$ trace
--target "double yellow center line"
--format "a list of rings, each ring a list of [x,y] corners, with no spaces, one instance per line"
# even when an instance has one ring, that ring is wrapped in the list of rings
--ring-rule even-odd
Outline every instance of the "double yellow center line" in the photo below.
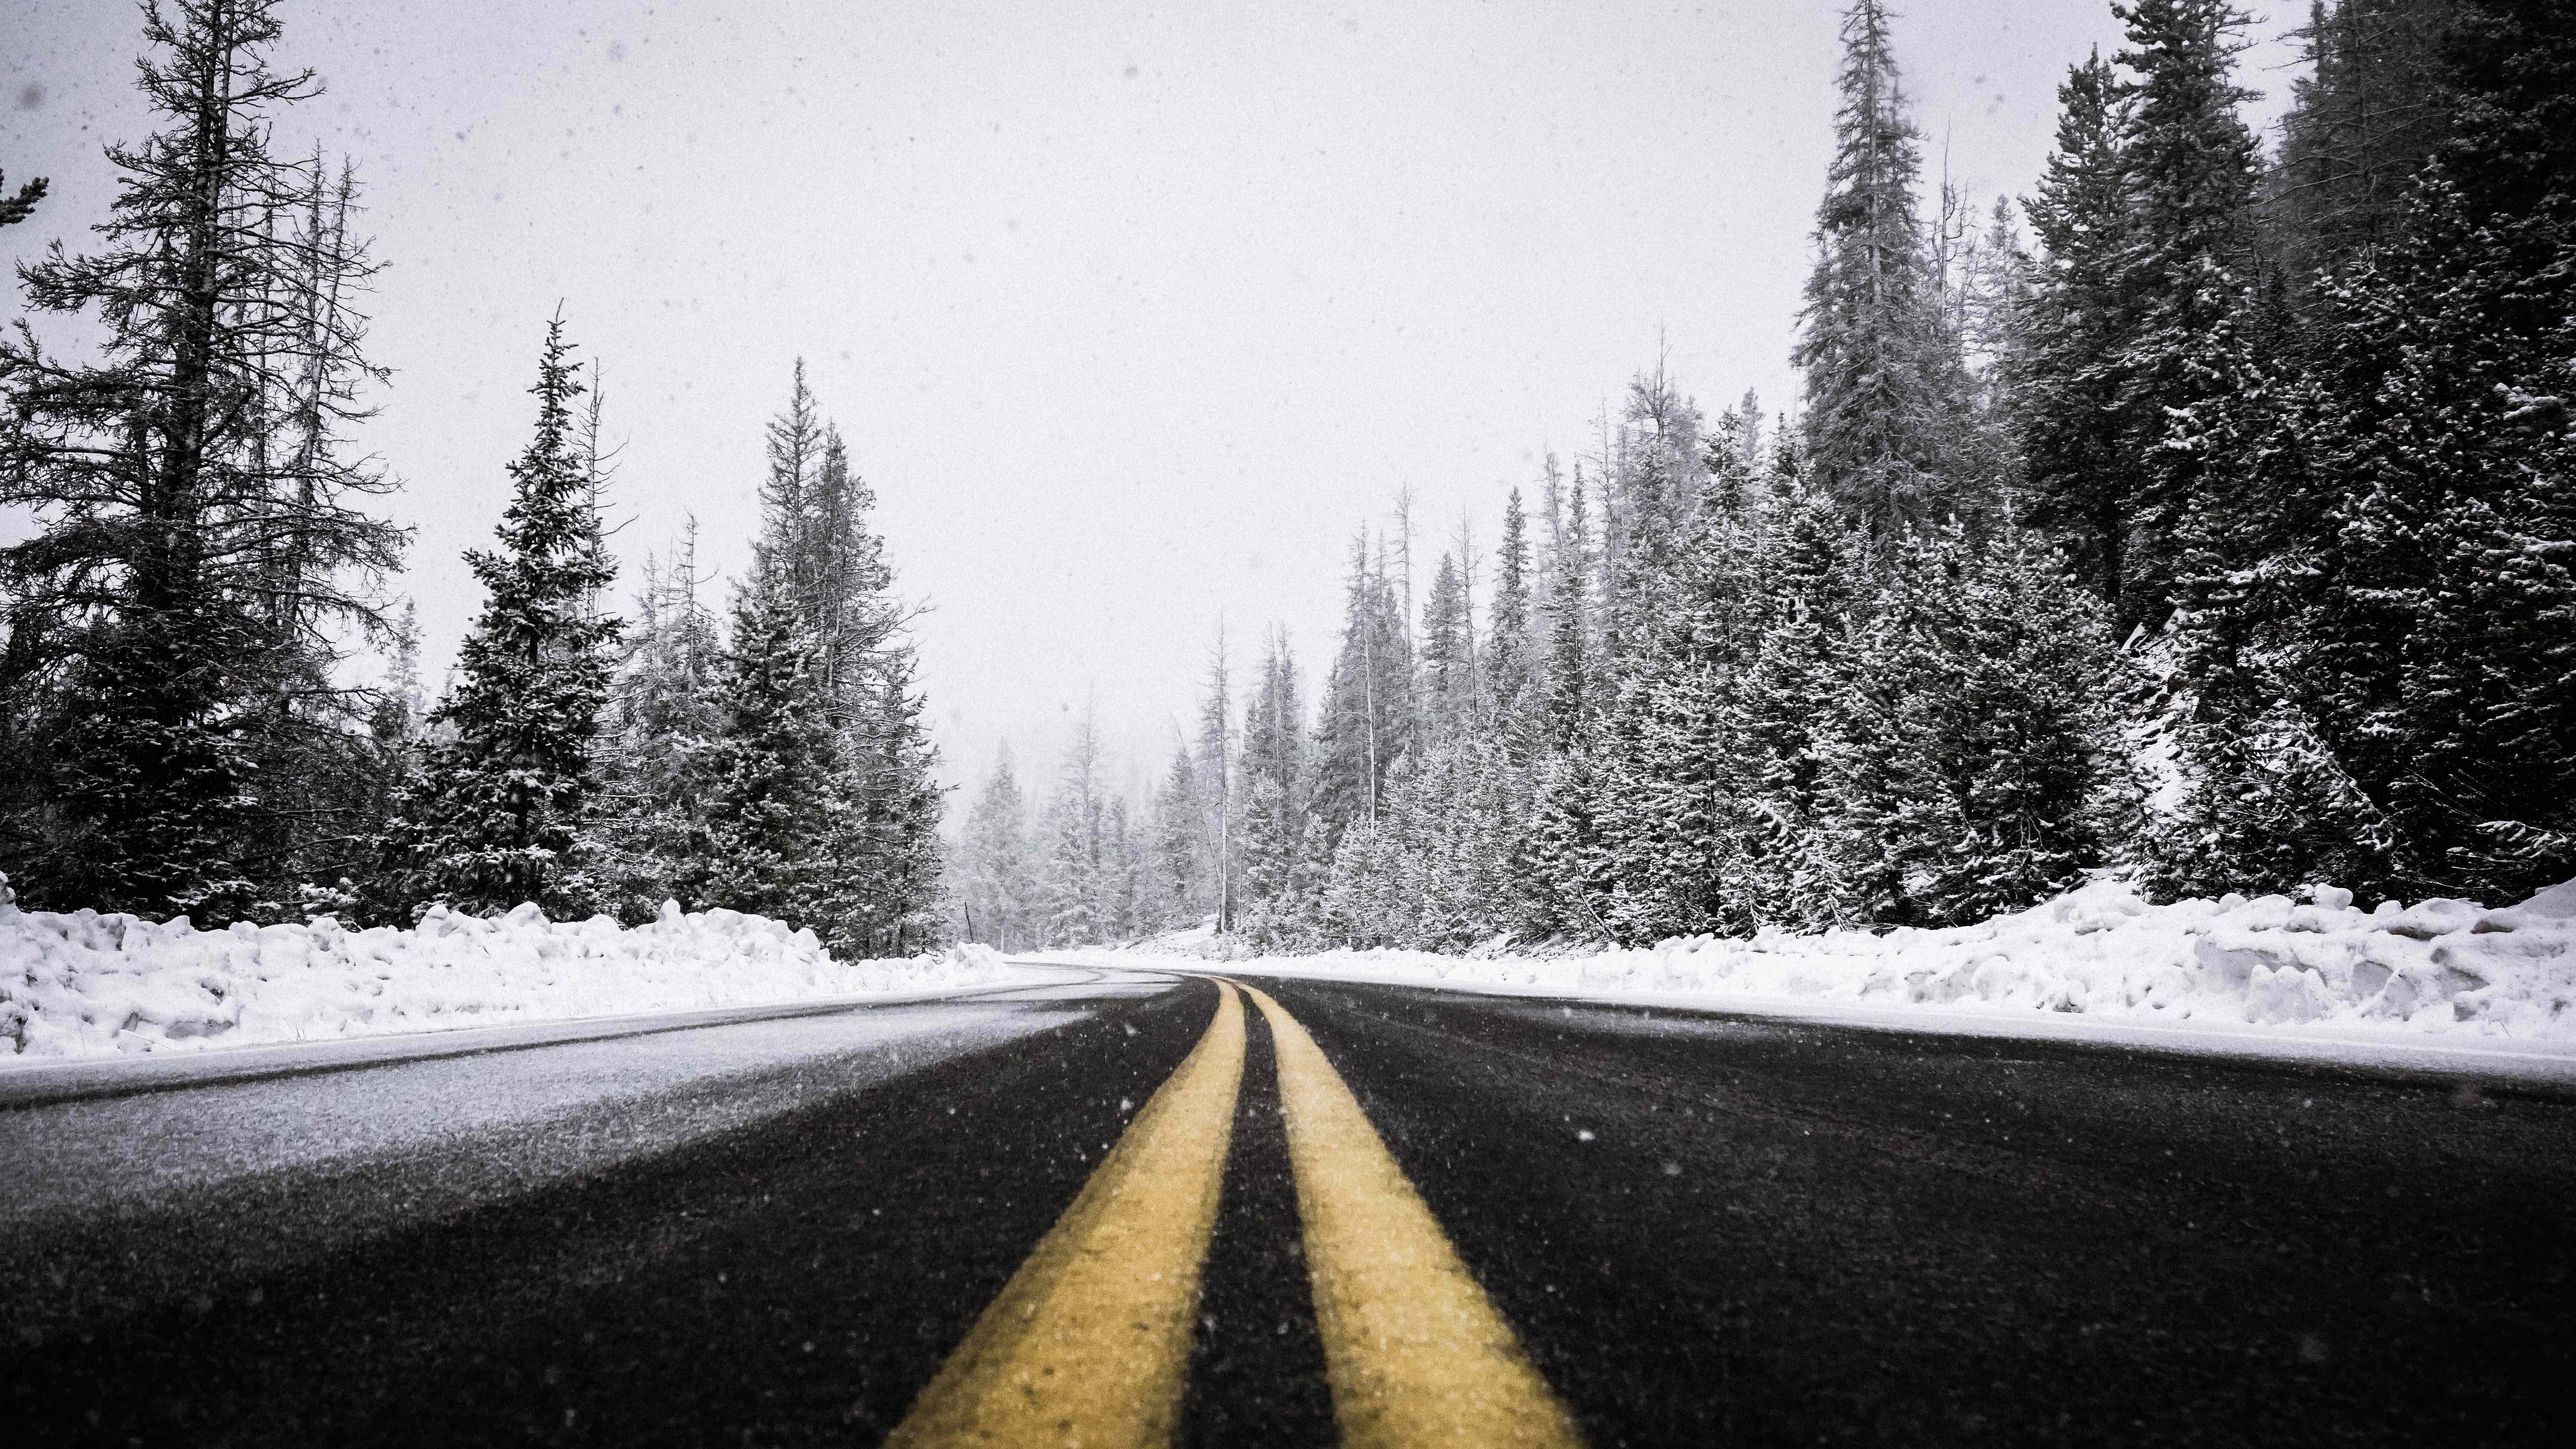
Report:
[[[1200,1278],[1213,1231],[1245,1057],[1245,1021],[1237,986],[1220,982],[1217,1012],[1201,1041],[1135,1119],[1072,1204],[983,1314],[889,1440],[889,1446],[1165,1446],[1177,1430]],[[1267,994],[1246,987],[1272,1031],[1305,1252],[1336,1417],[1347,1449],[1458,1445],[1540,1449],[1581,1444],[1573,1424],[1311,1036]]]

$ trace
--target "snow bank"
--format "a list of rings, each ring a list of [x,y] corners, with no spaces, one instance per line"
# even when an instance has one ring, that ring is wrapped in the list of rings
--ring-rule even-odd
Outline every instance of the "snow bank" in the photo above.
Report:
[[[918,958],[836,962],[808,930],[726,910],[684,914],[667,902],[658,921],[629,930],[607,917],[557,924],[526,904],[501,919],[481,919],[434,907],[416,928],[349,931],[327,916],[309,924],[198,931],[183,917],[161,924],[122,914],[23,912],[8,902],[4,876],[0,879],[0,1059],[112,1054],[384,1034],[595,1016],[740,1006],[943,989],[1012,979],[1018,974],[987,947],[965,946]]]
[[[1750,940],[1691,937],[1641,949],[1555,959],[1469,959],[1396,951],[1344,952],[1243,964],[1351,971],[1608,995],[1648,993],[1848,1001],[1990,1012],[1999,1007],[2116,1018],[2282,1025],[2328,1023],[2402,1032],[2576,1041],[2576,880],[2550,888],[2517,906],[2497,910],[2450,898],[2357,911],[2347,890],[2313,886],[2302,903],[2279,895],[2150,905],[2123,881],[2100,879],[2033,909],[1961,928],[1806,936],[1766,932]]]

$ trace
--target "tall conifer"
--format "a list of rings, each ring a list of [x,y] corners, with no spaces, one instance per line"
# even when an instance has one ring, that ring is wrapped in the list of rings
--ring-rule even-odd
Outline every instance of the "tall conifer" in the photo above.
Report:
[[[592,612],[588,601],[615,579],[612,562],[601,552],[588,475],[576,446],[572,405],[582,391],[560,316],[549,323],[535,387],[538,421],[528,448],[508,467],[515,488],[493,551],[472,551],[466,558],[488,598],[459,652],[457,686],[431,714],[431,725],[445,737],[431,749],[418,784],[405,800],[394,837],[408,896],[475,913],[496,913],[533,901],[550,915],[590,912],[600,905],[590,813],[597,781],[595,748],[622,621]]]

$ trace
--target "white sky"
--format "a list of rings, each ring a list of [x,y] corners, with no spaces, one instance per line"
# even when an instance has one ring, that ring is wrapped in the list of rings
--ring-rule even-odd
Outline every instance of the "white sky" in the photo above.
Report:
[[[1422,531],[1445,536],[1465,508],[1489,544],[1507,485],[1534,480],[1542,448],[1583,452],[1599,409],[1666,341],[1672,371],[1711,414],[1752,386],[1776,409],[1795,394],[1786,355],[1829,147],[1839,3],[1590,4],[1422,0],[1397,6],[789,0],[727,5],[588,0],[287,4],[281,62],[319,70],[330,93],[283,123],[280,139],[354,157],[381,261],[373,350],[396,374],[365,440],[409,486],[392,510],[418,532],[407,579],[440,668],[480,602],[458,553],[488,540],[533,414],[525,394],[542,325],[560,300],[583,353],[605,365],[626,562],[665,547],[694,509],[712,564],[738,568],[755,524],[761,434],[798,355],[872,485],[903,589],[926,603],[923,676],[952,779],[979,779],[1006,738],[1028,774],[1050,771],[1070,716],[1091,700],[1131,787],[1153,779],[1193,701],[1221,612],[1247,658],[1261,628],[1286,624],[1312,679],[1329,662],[1349,538],[1412,484]],[[2048,149],[2064,67],[2119,36],[2103,0],[1916,0],[1897,21],[1898,47],[1932,150],[1977,195],[2027,191]],[[0,0],[0,171],[54,181],[34,219],[0,232],[0,262],[83,237],[113,196],[98,145],[146,129],[132,79],[138,12],[117,0]],[[2245,77],[2278,113],[2299,3],[2261,4]]]

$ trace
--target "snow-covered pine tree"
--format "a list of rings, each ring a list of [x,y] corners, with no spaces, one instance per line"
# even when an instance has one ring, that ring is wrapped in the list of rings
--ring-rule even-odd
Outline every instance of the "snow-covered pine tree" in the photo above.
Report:
[[[1383,944],[1429,950],[1460,950],[1511,929],[1514,891],[1505,837],[1510,811],[1497,791],[1505,777],[1499,744],[1484,735],[1461,731],[1428,740],[1402,761],[1390,777],[1387,801],[1376,824],[1354,828],[1335,858],[1324,889],[1326,927],[1340,944],[1360,946]]]
[[[603,778],[598,820],[603,852],[600,871],[611,912],[634,924],[650,918],[664,899],[702,905],[715,852],[707,818],[710,756],[727,723],[715,693],[725,645],[716,618],[700,599],[696,523],[692,516],[668,559],[648,559],[623,662],[612,685],[602,748]]]
[[[1036,878],[1032,860],[1026,799],[1016,777],[1010,752],[1006,745],[997,752],[995,764],[968,815],[958,853],[953,888],[962,913],[960,938],[986,943],[1006,952],[1026,949],[1038,943],[1030,922],[1035,900]]]
[[[1508,728],[1519,719],[1531,692],[1533,669],[1531,555],[1521,491],[1516,485],[1508,493],[1497,554],[1495,586],[1484,653],[1488,692],[1494,716]]]
[[[1102,940],[1121,943],[1135,939],[1144,929],[1142,910],[1145,865],[1143,833],[1131,827],[1129,807],[1124,797],[1112,797],[1106,809],[1098,916],[1103,923]]]
[[[1605,761],[1597,817],[1607,882],[1598,912],[1611,935],[1641,942],[1669,935],[1747,929],[1752,921],[1741,903],[1745,822],[1729,763],[1736,750],[1727,731],[1734,689],[1759,642],[1758,531],[1741,448],[1729,446],[1703,476],[1702,500],[1668,554],[1640,578],[1640,596],[1656,605],[1633,626],[1599,736]],[[1721,422],[1719,437],[1728,440],[1741,420]]]
[[[1454,552],[1442,553],[1423,612],[1421,659],[1421,692],[1427,728],[1436,737],[1461,727],[1477,714],[1479,690],[1476,674],[1471,606],[1459,558]]]
[[[1880,534],[1890,534],[1912,521],[1982,504],[1961,467],[1960,429],[1971,419],[1969,386],[1958,344],[1940,305],[1940,283],[1918,214],[1919,133],[1908,115],[1882,0],[1854,0],[1843,21],[1835,152],[1817,222],[1818,262],[1808,281],[1794,361],[1804,372],[1807,406],[1802,419],[1817,484]]]
[[[1185,743],[1176,743],[1166,777],[1154,795],[1148,851],[1148,891],[1159,925],[1180,928],[1196,927],[1212,913],[1203,889],[1213,870],[1206,862],[1204,793],[1198,779],[1194,754]]]
[[[873,490],[850,462],[846,445],[836,427],[823,428],[820,460],[811,486],[804,493],[799,572],[821,651],[822,678],[842,717],[862,712],[860,702],[872,688],[871,668],[899,654],[908,668],[912,649],[901,636],[906,612],[892,598],[893,573],[884,560],[884,543],[868,523],[876,503]]]
[[[1605,661],[1623,649],[1633,621],[1656,610],[1657,602],[1642,592],[1642,576],[1657,570],[1700,499],[1699,472],[1703,462],[1703,420],[1696,406],[1681,393],[1660,358],[1653,373],[1640,372],[1631,378],[1601,487],[1601,543],[1594,570],[1594,606],[1598,655]]]
[[[2314,0],[2302,38],[2310,73],[2291,82],[2292,104],[2281,123],[2281,142],[2264,179],[2264,215],[2285,281],[2304,295],[2322,278],[2396,241],[2416,174],[2451,133],[2452,108],[2442,86],[2442,40],[2458,11],[2457,0]]]
[[[614,580],[614,564],[601,552],[586,471],[574,441],[572,402],[582,393],[559,316],[549,322],[535,387],[538,421],[528,448],[508,467],[515,488],[493,551],[471,551],[466,561],[487,592],[486,604],[459,650],[455,690],[431,713],[431,726],[440,734],[390,833],[406,897],[417,902],[444,901],[460,911],[495,914],[532,901],[551,916],[589,913],[599,905],[590,812],[597,783],[595,749],[622,621],[590,611],[587,601]]]
[[[26,329],[1,339],[0,501],[34,513],[34,534],[7,548],[8,645],[0,661],[0,706],[9,717],[7,864],[30,905],[192,913],[201,921],[291,913],[298,876],[355,867],[346,846],[366,834],[370,696],[337,670],[351,641],[383,626],[361,582],[396,565],[404,536],[358,504],[394,484],[343,446],[339,431],[368,412],[359,395],[385,375],[362,352],[367,319],[355,307],[374,266],[345,227],[353,186],[313,161],[281,161],[269,148],[275,119],[322,89],[310,72],[278,72],[267,58],[281,35],[274,0],[178,0],[146,12],[140,83],[159,130],[146,144],[106,149],[119,185],[94,254],[52,254],[19,269],[33,313],[95,313],[104,335],[93,361],[47,352]],[[42,194],[41,182],[0,204],[16,220]]]
[[[2221,760],[2284,749],[2320,778],[2309,807],[2330,812],[2314,827],[2291,815],[2290,840],[2372,839],[2370,819],[2385,818],[2387,848],[2375,873],[2337,850],[2360,888],[2511,898],[2576,871],[2576,574],[2576,428],[2576,108],[2576,10],[2512,0],[2465,0],[2441,58],[2452,136],[2419,179],[2395,239],[2319,295],[2297,431],[2307,467],[2269,503],[2285,554],[2280,620],[2256,638],[2270,693],[2255,689],[2233,713],[2246,742],[2211,745]]]
[[[1853,667],[1824,717],[1817,831],[1832,872],[1838,919],[1847,924],[1944,926],[2023,908],[2079,884],[2085,870],[2109,863],[2128,843],[2122,834],[2135,789],[2116,712],[2120,664],[2108,637],[2104,606],[2074,585],[2037,540],[2015,528],[1976,542],[1955,524],[1909,539],[1861,629]]]
[[[2229,0],[2127,0],[2112,9],[2127,25],[2127,46],[2116,59],[2134,74],[2119,160],[2127,205],[2117,282],[2126,319],[2117,355],[2119,447],[2136,462],[2137,482],[2115,619],[2121,625],[2162,622],[2182,563],[2183,536],[2215,458],[2202,436],[2217,421],[2212,411],[2240,392],[2254,357],[2246,330],[2253,298],[2257,142],[2238,111],[2253,95],[2232,77],[2244,17]]]
[[[2123,150],[2128,124],[2126,95],[2113,67],[2096,52],[2060,85],[2056,143],[2034,197],[2024,202],[2040,249],[2032,279],[2028,322],[2003,363],[2030,505],[2027,521],[2058,538],[2087,582],[2131,624],[2128,550],[2141,485],[2135,449],[2120,427],[2121,358],[2132,321],[2123,275],[2129,232],[2128,172]]]
[[[1108,857],[1108,804],[1100,776],[1101,750],[1094,716],[1087,707],[1066,750],[1057,786],[1050,799],[1043,826],[1044,854],[1040,869],[1040,897],[1045,941],[1056,946],[1091,944],[1106,940],[1115,924],[1104,917],[1103,905],[1111,863]]]
[[[709,753],[706,809],[712,857],[705,888],[708,904],[785,921],[829,940],[844,931],[844,885],[832,847],[850,829],[841,736],[832,727],[819,670],[819,649],[783,558],[757,549],[752,574],[736,588],[731,625],[712,699],[722,728]]]
[[[841,732],[843,826],[827,843],[837,874],[838,927],[824,939],[837,950],[875,955],[905,955],[934,944],[945,923],[940,911],[943,856],[938,832],[945,791],[932,779],[938,756],[926,721],[926,697],[914,687],[915,655],[909,644],[882,654],[861,676],[866,688],[857,696],[854,722]],[[849,690],[827,687],[826,700]]]
[[[1309,816],[1309,773],[1304,712],[1296,663],[1283,630],[1272,630],[1266,649],[1259,686],[1248,704],[1242,736],[1240,861],[1245,933],[1258,945],[1270,944],[1311,914],[1312,902],[1300,899],[1298,866]]]
[[[815,929],[835,949],[876,954],[906,951],[935,935],[941,924],[938,822],[944,797],[931,778],[937,757],[924,717],[925,701],[915,688],[917,648],[905,631],[911,613],[895,596],[882,540],[869,525],[876,496],[852,464],[840,432],[823,417],[799,359],[793,371],[787,405],[766,427],[761,548],[814,647],[812,670],[826,717],[836,732],[833,829],[819,844],[835,875],[834,899]]]
[[[1379,814],[1387,773],[1413,743],[1415,718],[1411,648],[1400,596],[1379,560],[1372,560],[1365,535],[1355,545],[1347,589],[1341,645],[1324,684],[1315,726],[1313,810],[1323,824],[1326,856],[1337,850],[1343,830]]]
[[[1209,873],[1207,891],[1220,933],[1232,932],[1240,905],[1241,867],[1235,845],[1241,805],[1238,788],[1238,741],[1233,716],[1229,649],[1224,625],[1221,620],[1210,662],[1197,739],[1193,774],[1202,791],[1202,838],[1208,846],[1205,863]]]
[[[1546,603],[1548,631],[1544,736],[1557,749],[1570,748],[1591,712],[1599,663],[1595,656],[1592,583],[1594,563],[1583,476],[1579,465],[1574,471],[1568,492],[1564,525],[1554,541],[1551,585]]]
[[[1817,827],[1830,726],[1826,710],[1844,691],[1853,666],[1855,613],[1864,602],[1867,574],[1863,539],[1832,500],[1806,490],[1793,474],[1774,479],[1789,489],[1772,510],[1759,566],[1759,642],[1733,691],[1722,728],[1730,742],[1728,790],[1746,814],[1746,835],[1729,850],[1741,859],[1742,910],[1756,923],[1814,929],[1839,922],[1845,891]]]

